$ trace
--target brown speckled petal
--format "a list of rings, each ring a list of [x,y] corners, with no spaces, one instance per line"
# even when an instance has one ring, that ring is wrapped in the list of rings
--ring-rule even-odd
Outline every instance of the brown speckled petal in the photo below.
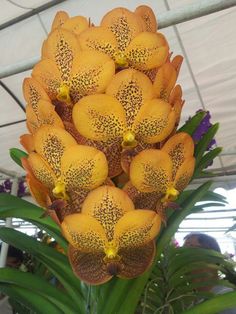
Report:
[[[160,99],[154,99],[149,101],[142,106],[139,111],[135,120],[133,129],[137,139],[139,141],[145,142],[150,144],[160,142],[169,136],[174,128],[176,119],[174,111],[170,104]]]
[[[63,82],[62,83],[61,75],[56,65],[53,61],[48,59],[44,59],[35,65],[33,69],[32,74],[33,78],[39,82],[46,92],[47,93],[51,100],[56,99],[58,94],[58,90],[60,86]]]
[[[38,129],[34,136],[34,139],[36,152],[42,156],[48,163],[53,170],[56,176],[59,177],[61,173],[61,158],[65,150],[70,147],[77,144],[74,138],[67,132],[61,128],[49,126],[43,126]]]
[[[186,133],[182,132],[181,132],[174,135],[166,142],[162,148],[162,151],[167,153],[170,157],[173,165],[172,172],[173,170],[172,175],[173,179],[174,179],[178,170],[186,159],[193,156],[194,150],[194,143],[191,137],[191,136]]]
[[[157,30],[157,21],[154,13],[152,9],[149,7],[145,5],[139,5],[135,10],[135,14],[141,18],[143,20],[145,28],[143,29],[144,31],[153,32],[155,33]]]
[[[71,71],[76,55],[79,55],[80,49],[77,39],[75,35],[69,31],[61,28],[57,28],[52,32],[50,33],[42,50],[42,55],[44,59],[49,59],[53,61],[56,65],[60,73],[62,79],[64,83],[68,83],[70,79]]]
[[[102,186],[89,193],[83,204],[82,209],[82,213],[93,217],[97,219],[105,230],[108,241],[113,241],[114,229],[115,225],[124,214],[130,211],[134,211],[134,207],[133,203],[126,193],[119,189],[115,187],[109,186]]]
[[[134,68],[140,70],[148,70],[153,69],[162,65],[166,62],[169,53],[169,49],[168,44],[164,36],[160,33],[142,32],[133,39],[127,48],[125,52],[129,65]]]
[[[99,51],[104,53],[111,57],[113,60],[114,58],[118,48],[117,47],[117,43],[116,38],[112,32],[108,29],[105,27],[100,27],[93,27],[88,29],[79,35],[78,40],[82,50],[88,50]]]
[[[106,158],[104,154],[100,151],[93,147],[86,146],[82,145],[76,145],[65,149],[65,150],[61,158],[61,179],[65,184],[68,191],[72,190],[77,191],[81,189],[85,189],[90,190],[95,188],[99,186],[106,180],[108,173],[108,167]]]
[[[112,77],[115,73],[115,64],[113,60],[108,56],[104,53],[97,51],[92,51],[88,50],[86,51],[82,51],[75,59],[71,75],[72,75],[70,85],[70,94],[74,103],[78,101],[82,97],[88,95],[104,92]]]
[[[148,77],[142,73],[136,70],[132,69],[126,69],[116,74],[111,81],[107,88],[106,93],[116,98],[122,105],[124,109],[126,114],[127,124],[130,128],[141,106],[147,101],[154,97],[152,84]]]
[[[121,262],[120,262],[122,266],[121,271],[118,276],[119,277],[125,279],[129,279],[134,278],[141,275],[142,274],[150,267],[154,259],[156,249],[154,240],[153,242],[152,240],[151,242],[143,246],[134,248],[122,249],[121,249],[119,253],[122,257]]]
[[[175,180],[174,183],[175,188],[180,192],[182,192],[191,180],[194,170],[195,162],[195,158],[193,157],[188,157],[190,158],[186,158],[182,165],[179,168],[176,174]]]
[[[157,203],[163,195],[163,193],[157,192],[146,193],[138,191],[132,184],[129,180],[123,189],[128,195],[132,200],[134,204],[135,208],[143,209],[147,209],[156,210]]]
[[[33,78],[25,78],[23,84],[23,91],[24,97],[27,103],[28,104],[32,105],[33,109],[40,99],[43,99],[47,101],[50,101],[50,99],[45,91],[38,81]]]
[[[154,149],[149,149],[143,151],[135,156],[130,166],[130,179],[132,183],[138,190],[142,192],[149,193],[154,192],[165,193],[171,181],[172,167],[172,163],[170,158],[167,153],[160,150]]]
[[[112,31],[116,38],[118,44],[118,48],[119,50],[124,52],[126,48],[134,37],[138,35],[142,30],[143,28],[143,24],[135,14],[127,9],[123,8],[116,8],[106,14],[103,18],[100,25],[108,28]]]
[[[81,280],[88,284],[95,285],[99,285],[109,281],[112,277],[107,271],[103,260],[104,256],[105,256],[103,252],[91,253],[84,253],[76,249],[72,246],[69,246],[68,254],[71,265],[74,272]]]

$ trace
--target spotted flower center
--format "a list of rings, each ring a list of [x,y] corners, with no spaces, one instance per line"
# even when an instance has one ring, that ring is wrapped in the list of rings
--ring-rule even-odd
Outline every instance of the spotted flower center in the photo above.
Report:
[[[69,200],[69,197],[67,193],[66,192],[65,183],[60,180],[56,183],[54,190],[53,188],[53,194],[56,198],[60,199]]]
[[[168,187],[168,188],[165,195],[162,199],[162,202],[165,203],[171,202],[176,200],[179,194],[179,191],[177,190],[172,186]]]
[[[68,103],[71,102],[70,94],[70,90],[68,86],[65,84],[61,84],[61,85],[58,89],[57,99],[60,101]]]
[[[120,52],[118,52],[115,56],[115,62],[118,67],[126,67],[128,66],[128,62],[126,57],[124,53]]]
[[[104,259],[104,261],[108,263],[115,260],[119,261],[120,259],[119,255],[118,254],[118,248],[116,244],[115,245],[114,241],[110,241],[106,246],[104,250],[104,251],[106,255]]]
[[[123,135],[122,147],[125,148],[133,148],[137,146],[137,144],[138,144],[136,139],[135,138],[135,134],[131,131],[126,131]]]

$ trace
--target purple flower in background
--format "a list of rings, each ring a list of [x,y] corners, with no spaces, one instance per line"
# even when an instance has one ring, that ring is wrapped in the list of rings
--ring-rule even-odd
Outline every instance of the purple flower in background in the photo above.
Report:
[[[0,183],[0,193],[10,193],[12,188],[12,181],[10,179],[6,179],[1,185]],[[27,194],[26,187],[24,180],[20,180],[18,184],[18,190],[17,195],[18,197],[22,197],[26,195]]]
[[[4,181],[4,185],[5,189],[11,191],[12,185],[12,181],[11,183],[10,179],[8,179]]]
[[[211,117],[210,113],[209,111],[205,111],[205,116],[202,120],[201,122],[193,134],[192,137],[195,143],[196,144],[197,144],[208,130],[212,125],[210,121]],[[215,139],[211,139],[213,140],[209,143],[207,150],[211,150],[213,145],[217,144],[216,143]],[[197,113],[200,112],[204,112],[203,110],[198,110]]]

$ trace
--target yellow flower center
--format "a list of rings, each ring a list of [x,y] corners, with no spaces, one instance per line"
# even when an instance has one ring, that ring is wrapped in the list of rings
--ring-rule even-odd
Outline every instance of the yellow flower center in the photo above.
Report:
[[[171,202],[176,200],[179,194],[179,191],[174,188],[172,184],[169,188],[168,186],[168,188],[165,195],[162,199],[162,202],[165,203]]]
[[[115,58],[115,62],[118,67],[126,67],[128,66],[128,62],[126,57],[124,53],[120,52],[116,54]]]
[[[58,181],[56,184],[54,189],[53,190],[53,194],[56,198],[60,199],[69,200],[69,197],[67,193],[66,194],[65,183],[59,180]]]
[[[106,255],[104,258],[105,263],[106,262],[110,262],[111,260],[115,260],[119,261],[120,259],[119,255],[118,254],[118,248],[116,244],[115,245],[114,241],[110,241],[106,246],[104,250],[104,251]]]
[[[68,86],[66,84],[62,84],[58,89],[57,99],[60,101],[66,102],[67,103],[71,102],[70,94],[70,90]]]
[[[123,136],[122,147],[125,148],[133,148],[137,146],[137,140],[135,138],[135,134],[131,131],[126,131]]]

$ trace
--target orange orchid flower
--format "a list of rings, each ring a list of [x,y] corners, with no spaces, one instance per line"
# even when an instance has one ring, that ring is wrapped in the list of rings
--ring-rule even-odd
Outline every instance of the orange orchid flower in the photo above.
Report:
[[[121,278],[133,278],[139,276],[151,265],[155,251],[154,239],[159,232],[161,223],[160,217],[155,212],[148,210],[135,210],[133,203],[126,193],[116,187],[102,186],[89,193],[84,202],[82,208],[81,213],[66,216],[61,225],[63,234],[70,244],[69,251],[69,258],[73,269],[76,275],[82,280],[93,285],[101,284],[108,281],[115,275]]]
[[[180,192],[182,192],[189,182],[193,174],[195,163],[195,158],[193,157],[194,149],[194,144],[192,138],[187,133],[181,132],[171,137],[164,145],[161,150],[155,149],[151,149],[145,150],[135,156],[130,165],[130,182],[127,183],[124,189],[139,208],[144,208],[148,205],[150,209],[155,209],[159,206],[158,201],[161,201],[166,207],[170,201],[171,202],[176,200]]]
[[[175,123],[175,114],[170,104],[160,99],[155,99],[153,93],[151,81],[142,73],[136,70],[128,69],[120,72],[115,75],[108,86],[105,94],[98,94],[85,97],[80,100],[73,108],[73,118],[74,124],[81,135],[90,139],[97,141],[117,141],[124,148],[131,148],[136,147],[138,143],[146,143],[151,144],[163,141],[170,134],[174,127]]]
[[[103,92],[106,88],[115,71],[115,64],[107,55],[101,52],[82,51],[77,40],[76,35],[64,28],[56,28],[48,37],[42,48],[42,60],[36,64],[33,70],[32,75],[43,87],[51,100],[57,99],[68,104],[77,102],[82,96]]]
[[[134,13],[124,8],[117,8],[107,13],[102,19],[100,27],[92,27],[87,29],[78,36],[80,46],[85,50],[101,51],[109,55],[115,62],[118,67],[125,67],[129,66],[142,71],[145,70],[149,70],[161,66],[167,60],[169,48],[165,37],[160,33],[156,33],[156,22],[155,17],[151,9],[146,7],[136,9],[136,12]]]

